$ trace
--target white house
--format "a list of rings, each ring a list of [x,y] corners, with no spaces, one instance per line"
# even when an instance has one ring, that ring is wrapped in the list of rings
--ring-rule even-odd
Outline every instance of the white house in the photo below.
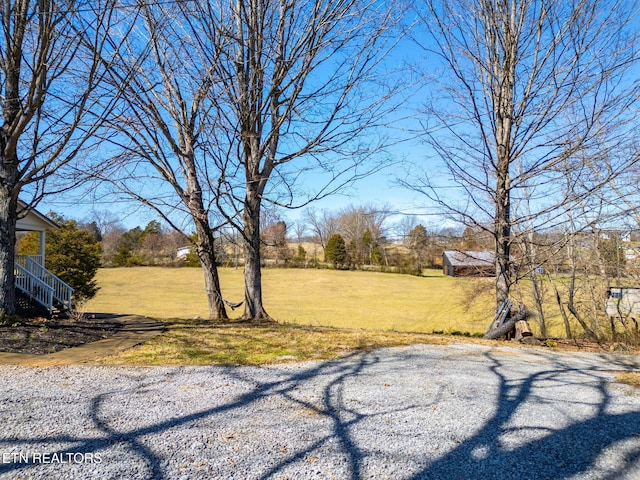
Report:
[[[25,294],[32,300],[42,305],[52,314],[54,306],[69,311],[72,307],[72,298],[73,288],[64,282],[45,268],[45,253],[46,229],[59,229],[57,224],[35,209],[30,208],[25,202],[18,200],[18,219],[16,225],[16,232],[39,232],[39,255],[15,256],[15,285],[17,290]]]
[[[191,252],[192,248],[191,246],[184,246],[177,249],[176,259],[182,260],[186,259],[190,252]]]
[[[58,225],[50,219],[33,208],[29,209],[28,205],[24,202],[20,200],[18,202],[18,219],[16,225],[16,232],[39,232],[39,260],[42,265],[44,265],[45,253],[46,231],[48,229],[59,229]]]

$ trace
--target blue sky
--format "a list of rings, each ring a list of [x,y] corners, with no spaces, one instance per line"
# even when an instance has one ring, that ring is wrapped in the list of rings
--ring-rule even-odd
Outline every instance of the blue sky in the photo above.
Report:
[[[420,223],[434,227],[451,226],[450,222],[445,221],[426,197],[402,188],[394,184],[395,177],[428,172],[437,181],[445,183],[447,177],[439,173],[442,166],[431,150],[423,143],[416,140],[408,140],[391,148],[389,152],[396,163],[356,183],[341,193],[314,203],[312,207],[335,211],[350,205],[376,204],[381,205],[387,204],[397,211],[417,215]],[[67,196],[63,194],[46,198],[38,208],[45,213],[52,210],[67,217],[82,220],[90,219],[93,210],[110,212],[121,220],[126,229],[146,225],[150,220],[158,220],[158,216],[134,203],[113,203],[109,202],[92,204],[85,201],[67,200]],[[423,100],[431,94],[428,83],[423,83],[420,87],[412,89],[403,103],[403,111],[394,115],[404,117],[403,125],[404,131],[398,130],[396,125],[388,130],[392,135],[409,137],[408,131],[420,131],[420,108]],[[424,52],[406,39],[387,61],[389,69],[411,62],[427,73],[434,73],[437,66],[434,57],[424,58]],[[282,210],[281,215],[289,223],[295,222],[303,210]],[[418,171],[412,172],[407,170],[410,163],[419,164]],[[448,189],[446,194],[451,194],[455,190]],[[406,165],[400,162],[407,159]]]
[[[356,182],[339,193],[313,203],[312,208],[336,211],[351,205],[389,205],[396,211],[415,215],[424,213],[433,215],[434,211],[428,204],[426,197],[398,186],[395,182],[397,176],[406,176],[408,167],[403,165],[404,160],[421,163],[428,171],[432,169],[426,145],[416,140],[406,140],[390,148],[387,152],[390,156],[392,165]],[[85,221],[90,220],[94,211],[102,212],[107,211],[119,218],[126,228],[143,227],[150,221],[159,219],[157,215],[133,202],[114,203],[108,198],[102,203],[90,203],[87,199],[75,199],[76,193],[71,196],[62,194],[45,198],[37,208],[44,213],[54,211],[66,217]],[[419,129],[419,117],[417,113],[423,97],[426,93],[424,84],[421,90],[413,88],[403,93],[405,97],[395,115],[406,117],[401,123],[402,129],[398,128],[400,124],[383,129],[383,134],[387,134],[398,140],[409,136],[408,131]],[[410,61],[417,61],[421,55],[419,49],[407,39],[386,61],[391,71]],[[281,216],[291,225],[299,219],[303,209],[281,209]],[[438,219],[432,215],[417,219],[421,223],[439,224]]]
[[[388,205],[399,212],[418,216],[418,223],[448,226],[434,215],[434,208],[429,206],[427,198],[400,186],[395,181],[398,175],[402,176],[406,173],[411,173],[401,161],[410,156],[412,161],[423,160],[427,167],[426,146],[414,141],[409,144],[393,149],[393,158],[399,162],[356,182],[351,186],[343,189],[342,192],[320,200],[311,204],[312,208],[336,211],[349,206],[368,205],[384,206]],[[108,211],[119,219],[126,228],[143,227],[150,221],[158,219],[157,215],[134,202],[114,203],[108,200],[94,204],[87,201],[67,200],[72,197],[62,195],[45,197],[37,208],[42,212],[54,211],[66,217],[83,221],[91,219],[93,211],[103,212]],[[290,225],[299,219],[304,209],[280,209],[281,215]],[[397,221],[400,216],[394,216],[390,222]]]

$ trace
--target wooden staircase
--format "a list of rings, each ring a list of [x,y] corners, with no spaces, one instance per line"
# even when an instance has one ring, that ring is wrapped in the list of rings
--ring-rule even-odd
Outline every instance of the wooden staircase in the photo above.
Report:
[[[32,301],[43,307],[52,315],[54,308],[59,310],[68,311],[72,309],[72,300],[73,288],[45,268],[42,264],[42,257],[29,255],[25,256],[16,256],[15,263],[15,285],[17,290],[25,295]]]

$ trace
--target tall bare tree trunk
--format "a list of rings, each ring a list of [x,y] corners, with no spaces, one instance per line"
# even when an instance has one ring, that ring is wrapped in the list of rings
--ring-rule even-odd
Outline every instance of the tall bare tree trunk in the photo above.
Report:
[[[10,316],[16,314],[15,305],[15,284],[14,271],[15,257],[16,223],[17,198],[8,187],[3,178],[0,187],[0,312]]]
[[[0,131],[0,283],[0,313],[15,314],[14,256],[18,198],[24,187],[31,186],[29,203],[35,204],[49,193],[44,180],[59,173],[76,160],[84,148],[95,141],[95,135],[110,108],[110,101],[119,93],[118,88],[96,95],[106,69],[98,57],[107,42],[110,48],[118,48],[118,41],[106,42],[112,23],[114,10],[112,0],[96,2],[60,2],[56,0],[4,0],[0,8],[0,106],[2,125]],[[75,172],[67,185],[58,187],[62,191],[78,182]],[[90,169],[91,157],[83,157],[83,165]]]
[[[509,297],[510,288],[512,283],[511,276],[510,253],[511,230],[510,217],[510,194],[508,186],[508,171],[498,178],[498,185],[496,190],[495,229],[496,238],[495,255],[496,281],[496,300],[498,309]],[[508,163],[506,167],[508,170]]]
[[[496,239],[496,300],[498,309],[509,296],[512,280],[512,267],[510,259],[510,251],[512,231],[511,216],[511,181],[510,172],[512,161],[511,155],[513,106],[512,99],[514,84],[514,74],[515,62],[507,53],[515,56],[515,50],[517,43],[511,49],[505,52],[504,64],[494,63],[495,67],[498,72],[496,81],[500,82],[502,87],[498,89],[499,94],[494,100],[496,123],[496,153],[497,161],[496,178],[494,232]]]
[[[382,63],[384,56],[396,44],[392,32],[399,22],[393,0],[382,4],[375,0],[317,1],[223,0],[202,4],[202,18],[207,18],[208,30],[215,32],[216,49],[210,78],[214,84],[209,98],[214,99],[215,127],[221,134],[212,139],[207,155],[225,167],[217,182],[216,205],[228,222],[242,234],[245,245],[245,320],[260,321],[270,319],[263,305],[260,266],[260,208],[265,203],[294,209],[337,192],[340,188],[372,172],[384,157],[376,155],[387,147],[386,140],[377,134],[365,134],[377,130],[384,116],[395,111],[394,99],[400,92],[400,79],[388,83],[387,66]],[[312,172],[321,172],[303,186],[303,179]],[[271,174],[278,178],[270,182]]]
[[[22,48],[27,22],[26,11],[13,14],[9,10],[9,5],[2,5],[4,10],[2,21],[5,33],[4,41],[11,44],[3,46],[0,76],[4,76],[4,91],[0,91],[0,102],[3,124],[0,130],[0,293],[0,313],[15,315],[15,276],[14,272],[18,191],[19,167],[18,154],[18,141],[20,132],[16,132],[16,125],[22,111],[27,110],[22,115],[28,121],[35,115],[27,109],[21,108],[20,99],[21,70],[23,52]],[[13,32],[13,39],[9,34]]]
[[[187,134],[182,136],[183,149],[185,153],[182,157],[182,163],[186,178],[186,188],[183,194],[188,208],[196,228],[196,251],[204,270],[205,288],[209,309],[209,319],[222,321],[228,319],[221,292],[220,282],[217,267],[217,261],[215,249],[215,242],[209,218],[209,212],[205,209],[201,183],[198,177],[197,165],[193,147],[195,142],[191,135]],[[183,191],[175,177],[170,177],[172,181],[173,187],[179,192]]]
[[[221,291],[217,263],[214,233],[223,227],[215,213],[215,202],[220,196],[214,179],[224,179],[224,165],[215,162],[207,152],[209,142],[216,138],[217,131],[212,110],[215,96],[212,91],[215,81],[211,73],[212,65],[223,48],[209,29],[210,23],[206,16],[195,15],[190,6],[179,2],[143,2],[137,5],[138,11],[127,18],[133,33],[127,40],[126,47],[114,53],[114,59],[109,61],[110,83],[114,89],[123,84],[124,93],[119,109],[127,114],[109,119],[108,125],[113,132],[115,152],[99,179],[111,183],[117,191],[140,202],[156,212],[169,226],[191,241],[204,271],[205,289],[211,321],[228,319]],[[189,234],[195,226],[195,238]]]
[[[197,255],[203,267],[205,282],[205,288],[209,310],[209,319],[218,321],[227,320],[228,316],[222,298],[219,278],[216,261],[215,248],[215,240],[208,225],[197,222],[196,225],[197,241],[196,250]]]
[[[260,257],[260,247],[261,243],[260,234],[260,194],[256,186],[250,184],[247,187],[247,196],[245,200],[245,208],[243,213],[244,235],[245,241],[244,245],[245,261],[244,275],[245,285],[245,310],[243,315],[243,319],[257,322],[264,321],[272,321],[271,317],[267,313],[263,305]]]

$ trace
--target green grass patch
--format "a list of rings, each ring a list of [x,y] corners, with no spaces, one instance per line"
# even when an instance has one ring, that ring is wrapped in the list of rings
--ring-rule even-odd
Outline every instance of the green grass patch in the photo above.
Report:
[[[472,335],[484,334],[495,313],[494,278],[455,278],[444,276],[440,270],[427,270],[424,277],[364,271],[338,271],[327,269],[271,269],[263,269],[264,303],[269,314],[279,322],[305,325],[420,332],[468,332]],[[200,268],[133,267],[129,268],[100,269],[97,279],[100,289],[96,297],[86,304],[85,310],[91,312],[138,314],[160,319],[207,319],[208,309],[204,288],[204,275]],[[244,294],[244,281],[241,269],[219,268],[222,292],[225,299],[235,302],[242,301]],[[558,308],[548,286],[545,307],[549,337],[563,337],[564,329]],[[513,299],[533,309],[530,284],[526,279],[513,288]],[[234,311],[228,311],[232,319],[241,317],[241,308]],[[538,334],[535,317],[529,324]],[[580,328],[574,325],[574,331],[581,332]]]

